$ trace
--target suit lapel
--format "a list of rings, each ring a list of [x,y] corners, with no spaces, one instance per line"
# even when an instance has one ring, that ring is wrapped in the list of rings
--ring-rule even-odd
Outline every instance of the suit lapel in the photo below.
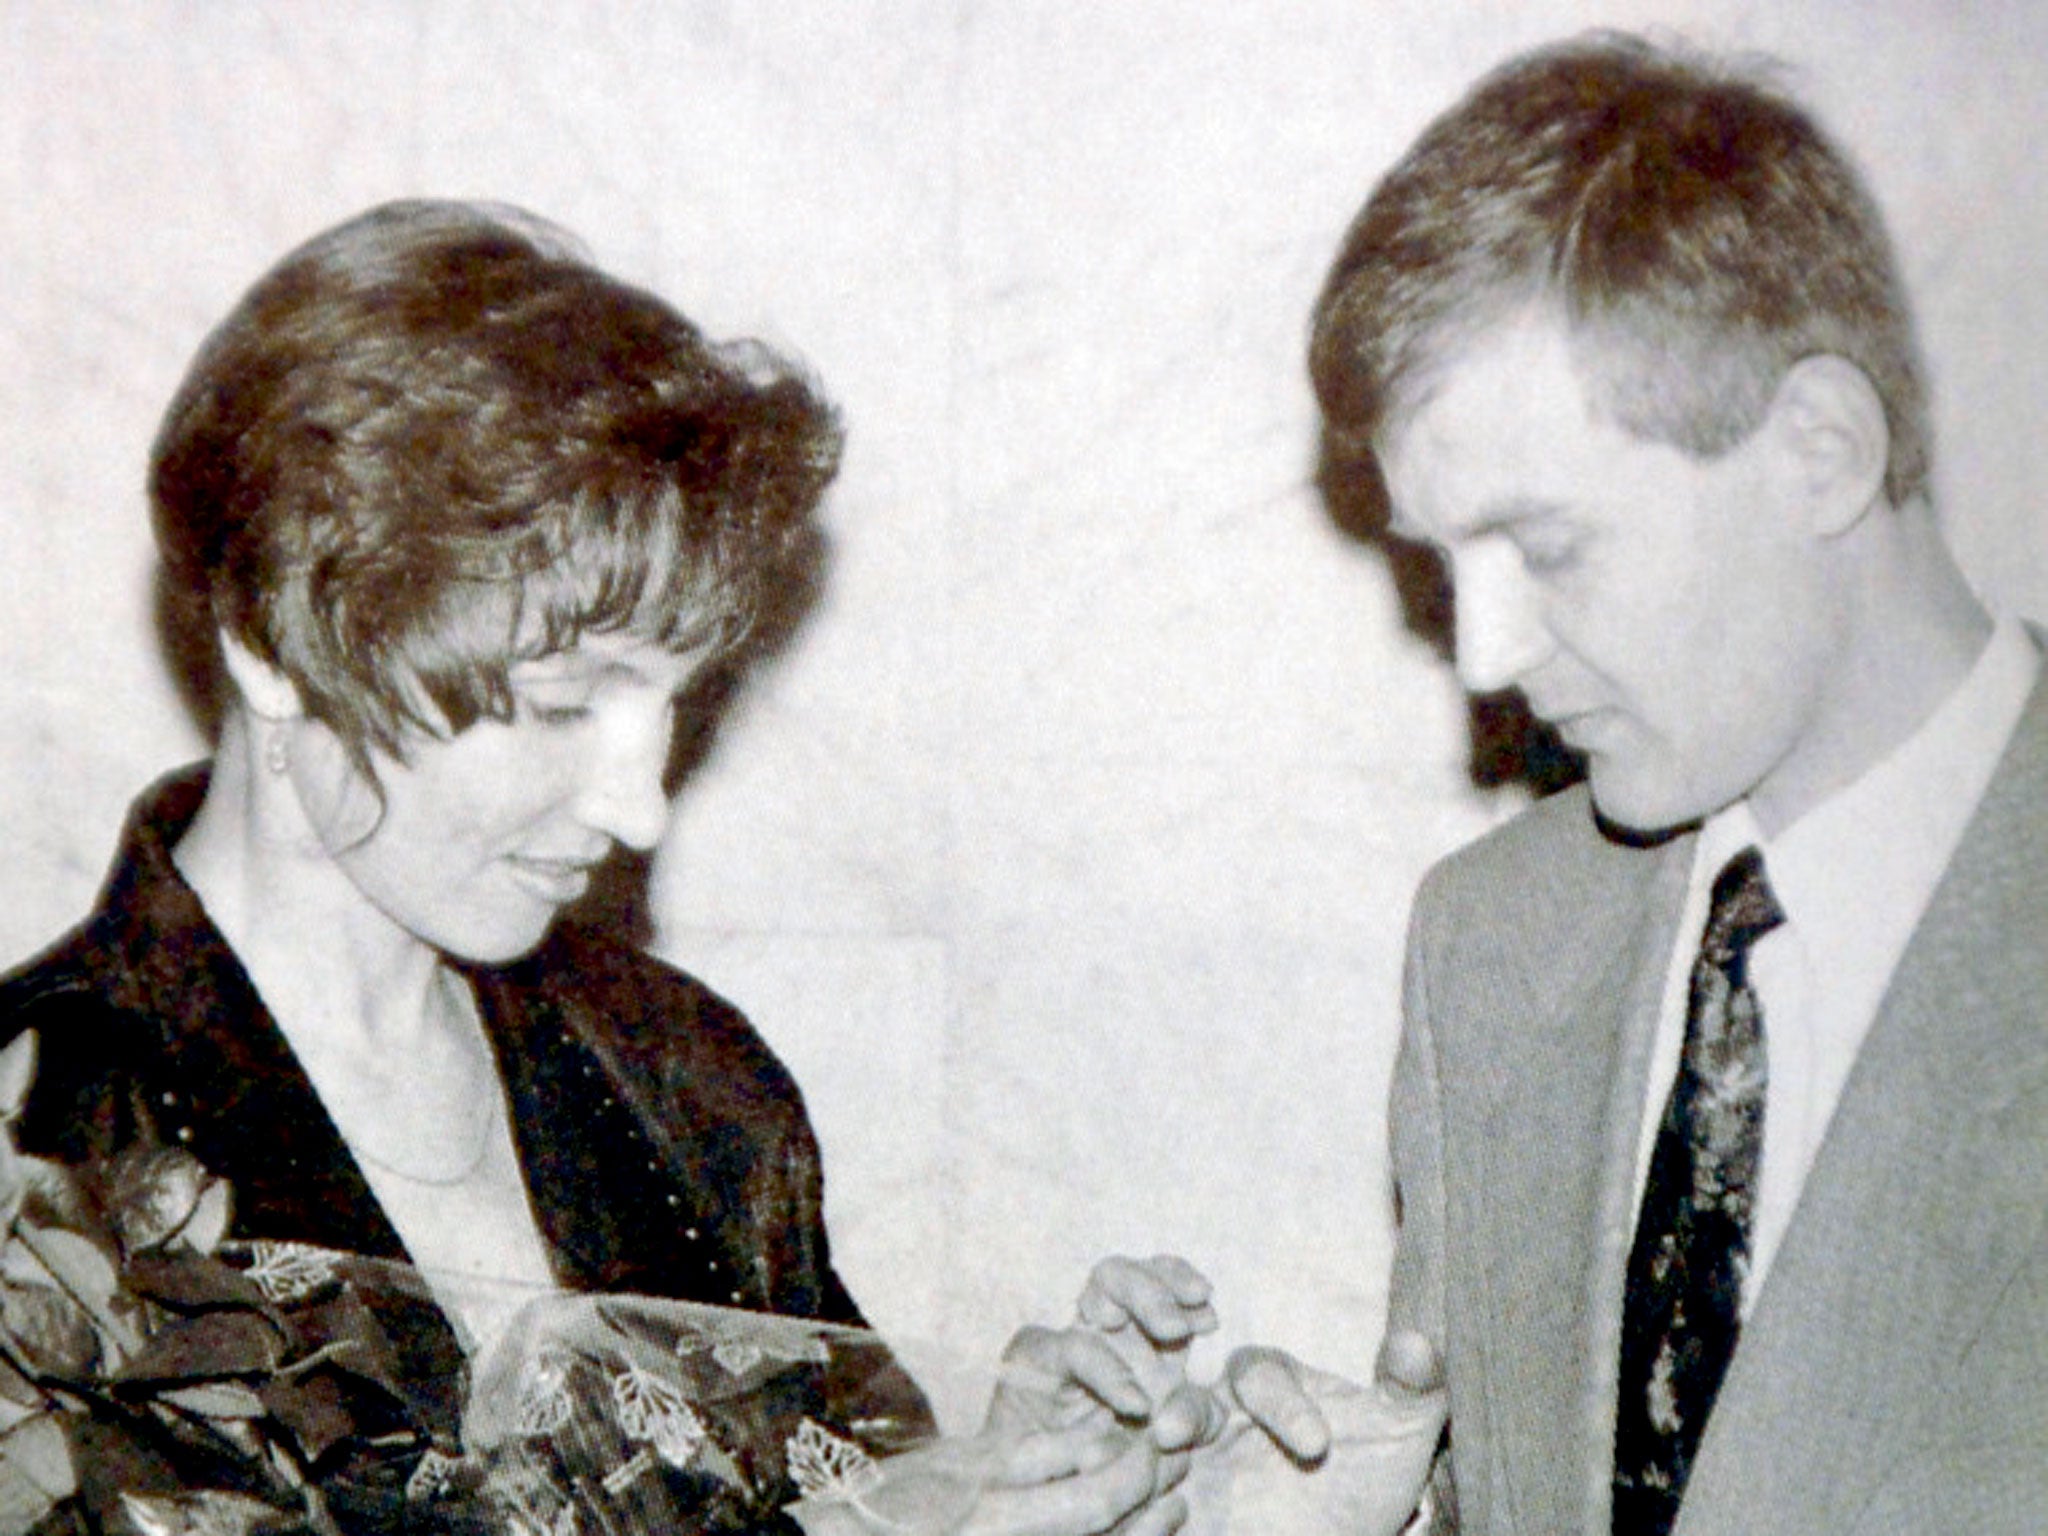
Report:
[[[1690,838],[1647,853],[1600,844],[1593,857],[1609,876],[1568,901],[1570,940],[1522,955],[1517,973],[1528,978],[1525,1024],[1512,1035],[1513,1053],[1495,1080],[1486,1228],[1497,1240],[1485,1255],[1486,1313],[1502,1329],[1488,1362],[1488,1406],[1504,1466],[1515,1473],[1511,1494],[1518,1529],[1555,1532],[1584,1528],[1604,1511],[1612,1457],[1614,1376],[1626,1258],[1632,1236],[1634,1167],[1650,1045],[1690,859]]]
[[[1712,1420],[1679,1525],[1686,1536],[1779,1530],[1817,1536],[1844,1529],[1891,1459],[1915,1441],[1913,1415],[1938,1400],[1945,1366],[1962,1355],[1990,1305],[2040,1238],[2048,1173],[2048,1032],[2041,999],[2048,996],[2048,884],[2048,682],[2037,688],[2005,758],[1905,954],[1864,1046],[1744,1337]]]

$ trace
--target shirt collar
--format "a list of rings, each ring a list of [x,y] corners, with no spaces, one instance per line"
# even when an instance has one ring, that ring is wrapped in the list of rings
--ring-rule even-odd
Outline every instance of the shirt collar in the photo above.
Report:
[[[1942,876],[2019,720],[2041,665],[2041,655],[2019,621],[2002,618],[1964,679],[1906,741],[1846,787],[1767,840],[1744,801],[1713,817],[1703,828],[1695,880],[1710,880],[1727,858],[1750,842],[1761,847],[1772,889],[1791,924],[1802,930],[1818,954],[1860,954],[1889,933],[1902,945]]]

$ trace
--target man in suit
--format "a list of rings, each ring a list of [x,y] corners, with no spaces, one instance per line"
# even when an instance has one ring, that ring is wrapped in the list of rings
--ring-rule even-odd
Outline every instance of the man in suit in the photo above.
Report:
[[[1448,1391],[1448,1439],[1432,1486],[1439,1515],[1477,1533],[2037,1533],[2048,1529],[2048,713],[2038,633],[1986,612],[1949,555],[1932,511],[1923,377],[1886,233],[1855,172],[1798,107],[1714,62],[1600,35],[1511,60],[1429,128],[1374,192],[1350,230],[1317,308],[1311,363],[1332,441],[1382,476],[1394,535],[1436,548],[1452,573],[1457,671],[1475,695],[1513,689],[1585,759],[1586,777],[1435,868],[1416,902],[1392,1114],[1400,1219],[1388,1343],[1365,1416],[1380,1426],[1379,1529],[1407,1518]],[[1238,1394],[1281,1442],[1313,1458],[1361,1400],[1264,1351],[1232,1363]]]

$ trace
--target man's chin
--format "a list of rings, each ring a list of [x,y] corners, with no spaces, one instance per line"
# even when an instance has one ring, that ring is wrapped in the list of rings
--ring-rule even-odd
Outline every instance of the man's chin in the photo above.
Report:
[[[1612,840],[1634,846],[1650,846],[1694,829],[1706,813],[1692,806],[1689,799],[1674,794],[1666,787],[1645,784],[1602,763],[1597,756],[1589,762],[1587,778],[1596,819],[1603,833]]]

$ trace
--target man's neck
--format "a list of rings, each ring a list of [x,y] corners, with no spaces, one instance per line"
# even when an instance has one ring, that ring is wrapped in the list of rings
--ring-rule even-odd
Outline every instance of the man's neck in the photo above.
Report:
[[[1885,759],[1920,728],[1964,680],[1990,637],[1993,621],[1946,548],[1930,507],[1918,501],[1902,509],[1877,508],[1868,537],[1842,552],[1843,593],[1835,667],[1798,756],[1750,795],[1750,806],[1764,835],[1772,837]]]

